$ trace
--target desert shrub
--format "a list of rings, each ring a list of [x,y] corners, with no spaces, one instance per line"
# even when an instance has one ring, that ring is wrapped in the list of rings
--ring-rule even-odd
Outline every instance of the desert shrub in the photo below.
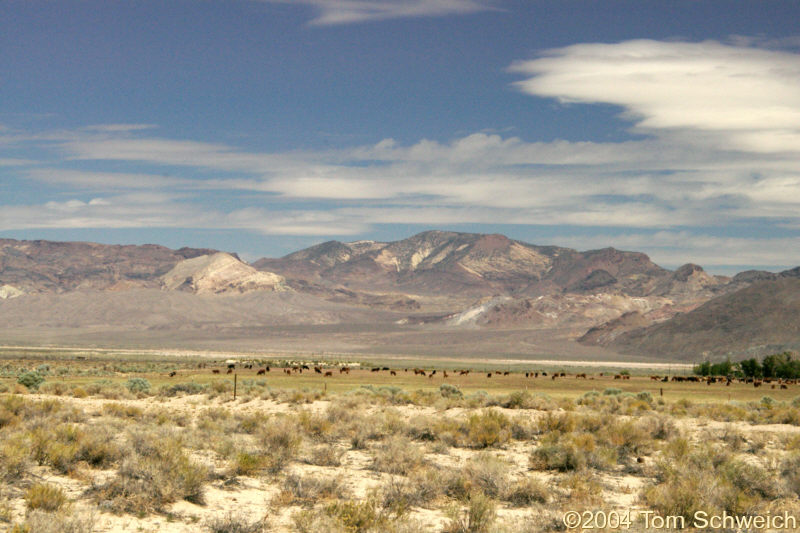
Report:
[[[507,462],[487,452],[483,452],[474,457],[469,459],[466,463],[464,470],[465,475],[470,482],[471,486],[478,487],[482,492],[491,497],[497,497],[507,484],[508,472],[509,466]]]
[[[467,502],[467,508],[463,511],[455,507],[449,509],[447,513],[450,520],[444,527],[443,533],[488,533],[492,525],[496,518],[496,504],[487,496],[478,491],[470,492]]]
[[[325,508],[326,513],[331,517],[337,520],[346,531],[356,533],[365,533],[371,530],[385,531],[389,522],[389,516],[380,506],[378,501],[375,495],[370,495],[366,498],[361,500],[355,500],[337,501],[330,504]]]
[[[138,377],[134,377],[127,380],[125,386],[129,392],[136,394],[137,393],[148,393],[151,387],[150,383],[147,379]]]
[[[7,482],[12,482],[22,479],[25,474],[28,470],[30,465],[30,458],[29,445],[21,435],[16,435],[12,438],[4,437],[0,444],[0,480]]]
[[[8,531],[12,533],[92,533],[95,529],[95,517],[91,514],[70,514],[63,509],[57,512],[49,512],[37,509],[27,512],[23,523],[15,525]]]
[[[404,437],[398,436],[393,436],[379,446],[374,450],[371,468],[374,470],[391,474],[398,474],[405,475],[418,468],[422,465],[424,456],[418,445]]]
[[[25,387],[30,390],[37,390],[40,386],[45,380],[45,379],[39,372],[35,371],[30,371],[22,374],[18,377],[17,382]]]
[[[67,502],[66,496],[63,490],[59,487],[55,485],[46,483],[36,483],[29,487],[24,494],[24,498],[27,508],[33,510],[39,509],[51,512],[56,511],[63,507]]]
[[[606,388],[603,392],[603,395],[612,396],[619,395],[623,392],[621,389],[617,388],[609,387],[610,388]]]
[[[440,385],[439,391],[442,397],[449,398],[454,398],[459,399],[463,398],[463,394],[459,388],[450,384],[444,383]]]
[[[278,497],[281,502],[287,505],[300,505],[309,507],[319,503],[320,500],[328,500],[340,498],[344,495],[345,491],[341,479],[336,477],[322,477],[314,474],[303,476],[295,474],[289,474],[285,478],[281,492]]]
[[[314,447],[311,451],[308,461],[311,464],[319,466],[329,466],[336,467],[341,466],[342,462],[341,460],[344,452],[341,448],[331,444],[332,445],[323,445]]]
[[[103,414],[120,418],[126,418],[137,419],[141,417],[143,413],[142,409],[138,407],[115,402],[110,402],[103,405],[102,410]]]
[[[322,415],[313,413],[302,408],[297,415],[298,424],[311,439],[318,441],[327,441],[331,439],[333,427],[333,423],[326,417]]]
[[[254,453],[246,452],[238,452],[233,461],[233,472],[237,475],[250,476],[262,469],[265,465],[265,461],[264,457]]]
[[[534,470],[557,470],[563,472],[577,470],[583,470],[588,464],[587,452],[594,449],[593,442],[586,440],[583,447],[579,447],[571,437],[563,438],[556,434],[551,434],[540,443],[532,452],[529,458],[529,467]]]
[[[509,419],[499,411],[488,409],[476,414],[471,414],[468,418],[466,423],[467,441],[468,445],[473,447],[484,448],[501,445],[507,442],[510,438],[511,433]]]
[[[302,436],[296,423],[288,417],[280,416],[272,419],[260,429],[257,436],[264,448],[265,465],[268,471],[273,474],[279,472],[287,465],[289,461],[295,458],[302,442]]]
[[[544,483],[537,479],[532,477],[526,477],[520,480],[502,490],[502,499],[509,502],[513,507],[526,507],[536,503],[547,503],[550,496],[550,491]]]
[[[263,533],[269,530],[265,519],[257,520],[250,522],[246,516],[233,514],[229,513],[222,517],[215,517],[205,522],[206,529],[211,533]]]
[[[172,385],[164,385],[159,388],[158,392],[159,396],[172,397],[176,396],[180,394],[191,395],[203,394],[208,390],[208,386],[202,384],[191,382],[187,382],[183,383],[179,383]]]
[[[577,418],[575,414],[571,413],[565,413],[557,414],[549,412],[537,421],[537,428],[540,433],[557,432],[564,433],[574,431],[577,424]]]
[[[145,513],[160,510],[164,505],[182,499],[195,503],[202,503],[204,484],[209,475],[207,468],[191,460],[184,451],[179,441],[172,439],[161,439],[155,440],[149,435],[132,436],[133,451],[122,463],[115,476],[103,485],[94,487],[93,492],[98,501],[107,501],[110,508],[116,511],[138,513]]]

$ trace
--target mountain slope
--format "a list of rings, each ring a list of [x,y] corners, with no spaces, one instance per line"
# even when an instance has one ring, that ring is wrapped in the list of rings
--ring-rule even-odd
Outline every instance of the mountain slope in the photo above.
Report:
[[[775,279],[759,281],[746,288],[712,299],[689,313],[679,314],[664,322],[620,334],[610,341],[599,343],[624,353],[633,353],[645,355],[658,355],[696,361],[699,354],[718,355],[731,354],[735,355],[760,354],[800,347],[800,279],[785,275]]]

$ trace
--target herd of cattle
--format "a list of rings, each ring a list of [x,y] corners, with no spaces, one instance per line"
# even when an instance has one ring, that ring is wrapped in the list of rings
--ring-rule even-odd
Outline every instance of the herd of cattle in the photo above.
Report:
[[[757,388],[763,385],[769,385],[773,388],[787,389],[788,385],[797,384],[800,380],[775,378],[736,378],[729,376],[685,376],[651,375],[650,380],[664,382],[681,382],[700,383],[704,382],[710,385],[724,382],[727,387],[734,382],[750,384]],[[325,377],[333,377],[336,370],[340,374],[350,374],[351,368],[347,366],[339,366],[331,369],[317,365],[296,364],[279,368],[286,375],[301,374],[305,371],[312,371]],[[548,377],[553,380],[568,377],[565,372],[553,372],[549,374],[545,371],[530,371],[524,373],[525,378],[531,378]],[[414,375],[426,377],[433,379],[437,374],[438,370],[427,370],[419,368],[404,368],[403,372],[413,371]],[[270,366],[259,367],[251,363],[246,363],[240,366],[245,370],[255,370],[256,375],[265,375],[271,371]],[[221,368],[215,368],[211,370],[212,374],[220,374],[224,371],[228,374],[232,374],[236,368],[236,362],[228,362]],[[612,377],[616,380],[628,380],[632,377],[627,373],[607,374],[600,372],[597,377]],[[372,372],[387,372],[392,376],[396,376],[399,371],[385,366],[368,368]],[[508,376],[514,372],[497,370],[486,372],[486,378],[490,378],[494,375]],[[467,369],[453,371],[452,375],[465,376],[470,374],[473,370]],[[595,377],[584,373],[577,373],[573,375],[577,379],[595,379]],[[446,370],[442,370],[440,376],[445,379],[451,376]],[[171,371],[169,377],[177,376],[177,371]],[[206,368],[206,363],[200,363],[197,368]]]

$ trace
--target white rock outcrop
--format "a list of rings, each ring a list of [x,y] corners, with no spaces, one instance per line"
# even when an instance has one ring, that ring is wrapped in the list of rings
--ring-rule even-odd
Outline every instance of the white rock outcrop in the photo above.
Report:
[[[288,290],[285,284],[285,278],[274,273],[259,271],[227,253],[218,253],[211,255],[205,255],[181,261],[171,270],[161,277],[162,288],[166,290],[185,290],[200,294],[241,293],[259,290],[279,291]]]
[[[10,285],[6,284],[1,286],[0,287],[0,299],[6,299],[15,298],[26,294],[22,290]]]

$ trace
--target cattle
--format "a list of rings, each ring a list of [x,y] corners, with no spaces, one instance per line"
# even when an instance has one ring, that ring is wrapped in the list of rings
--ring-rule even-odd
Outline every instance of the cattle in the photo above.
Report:
[[[385,371],[389,371],[391,369],[388,367],[382,367],[381,370]]]
[[[390,370],[390,375],[395,376],[397,375],[396,371],[392,370]]]
[[[212,374],[220,374],[220,370],[218,369],[213,369],[212,372]]]
[[[235,364],[233,363],[229,363],[227,366],[228,369],[231,370],[235,369]]]
[[[622,375],[618,374],[617,374],[613,376],[615,380],[620,380],[622,379]]]
[[[257,375],[265,375],[266,371],[266,369],[262,368],[257,371]]]
[[[349,367],[345,366],[339,368],[339,370],[340,374],[345,373],[349,374],[350,370]]]
[[[459,373],[459,375],[468,375],[470,371],[468,370],[461,370]]]
[[[661,379],[660,376],[656,375],[651,375],[650,378],[653,381],[657,381]]]
[[[445,371],[447,370],[443,371],[443,378],[447,378],[448,376],[447,372]]]
[[[380,368],[378,367],[373,367],[375,368],[371,368],[371,372],[379,372],[380,370]]]
[[[309,366],[304,364],[303,364],[301,368],[301,369],[306,370],[310,370]]]
[[[539,377],[539,373],[537,372],[534,373],[534,378],[538,378]]]
[[[576,379],[579,378],[587,379],[587,375],[584,373],[580,373],[582,374],[576,374]]]
[[[490,372],[487,373],[487,378],[491,378],[492,377],[492,373]]]
[[[233,369],[232,368],[228,368],[226,374],[230,374],[233,373]]]
[[[169,373],[169,377],[173,377],[178,373],[175,371],[173,371]]]
[[[561,377],[566,377],[566,373],[562,372],[558,375]]]
[[[510,372],[506,371],[502,373],[504,374],[502,375],[506,376],[510,374]]]
[[[543,377],[547,377],[548,374],[546,374],[548,373],[543,371],[542,374]]]
[[[265,366],[264,369],[266,372],[270,372],[270,366]]]
[[[554,380],[559,377],[559,375],[555,373],[551,376],[551,380]]]
[[[331,371],[326,371],[324,375],[324,377],[331,377],[333,376],[333,372]]]
[[[782,390],[788,389],[788,386],[785,384],[780,384],[780,389],[784,389]]]
[[[436,369],[435,371],[434,369],[430,374],[429,378],[430,377],[431,377],[437,373]]]
[[[319,366],[315,366],[314,369],[315,373],[322,373],[322,371],[320,367]]]

